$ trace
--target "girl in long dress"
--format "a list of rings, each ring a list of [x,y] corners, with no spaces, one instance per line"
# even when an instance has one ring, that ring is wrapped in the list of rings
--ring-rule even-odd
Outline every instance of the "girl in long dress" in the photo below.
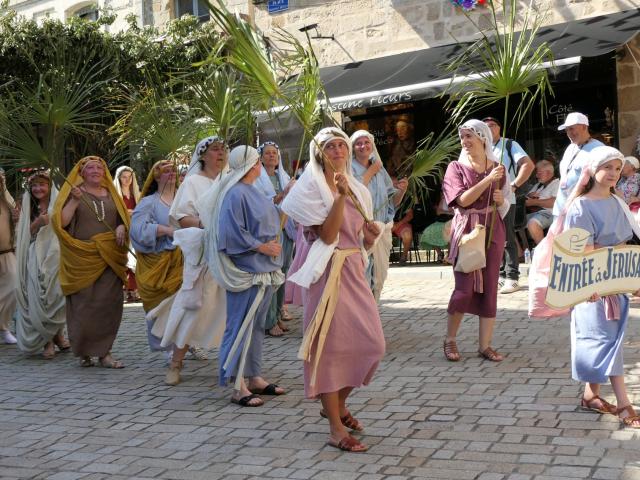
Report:
[[[505,244],[505,227],[502,219],[509,209],[506,190],[510,186],[505,180],[505,168],[499,164],[492,151],[492,136],[488,126],[476,119],[465,122],[458,128],[462,149],[458,160],[449,163],[443,182],[443,193],[447,203],[454,212],[449,260],[455,267],[458,253],[458,244],[462,235],[468,233],[478,224],[486,225],[487,237],[492,219],[493,204],[498,206],[493,221],[493,236],[486,252],[486,267],[469,273],[454,271],[455,285],[448,306],[447,332],[444,341],[444,354],[448,361],[459,361],[461,357],[456,344],[456,336],[465,313],[478,315],[480,324],[478,354],[488,360],[498,362],[503,360],[503,356],[491,347],[491,342],[497,307],[497,286],[500,266]]]
[[[169,212],[171,226],[175,227],[174,235],[174,243],[180,247],[184,257],[183,280],[182,285],[171,305],[162,304],[147,314],[147,321],[155,321],[151,333],[162,339],[161,346],[166,347],[173,345],[173,351],[165,382],[171,386],[180,381],[180,374],[186,352],[190,351],[197,360],[208,360],[205,350],[219,346],[224,331],[226,316],[225,291],[215,281],[210,274],[202,253],[204,246],[204,222],[211,213],[201,209],[201,201],[205,195],[218,180],[221,173],[226,168],[228,149],[223,138],[213,136],[201,140],[196,146],[188,172],[177,192]],[[161,309],[170,309],[168,314]]]
[[[364,426],[351,415],[346,402],[353,389],[369,383],[385,351],[385,342],[377,305],[364,273],[369,253],[381,231],[381,224],[364,221],[357,207],[370,219],[373,213],[371,197],[366,187],[356,180],[351,173],[351,142],[344,132],[336,128],[325,128],[318,133],[310,144],[310,163],[283,203],[283,211],[305,227],[305,234],[311,245],[304,265],[289,279],[306,288],[304,299],[304,339],[299,355],[304,361],[305,395],[309,398],[320,398],[323,408],[319,414],[328,419],[330,430],[329,444],[342,450],[354,452],[366,451],[368,447],[350,434],[348,430],[361,431]]]
[[[28,178],[22,204],[22,214],[18,223],[17,234],[17,247],[18,275],[16,333],[19,350],[31,354],[43,349],[42,355],[46,360],[54,357],[56,344],[61,351],[69,350],[70,346],[63,334],[66,321],[65,310],[65,298],[58,282],[60,255],[59,244],[49,220],[50,209],[53,205],[57,191],[52,183],[48,172],[43,171],[33,174]]]
[[[598,412],[617,415],[623,425],[633,428],[640,428],[640,417],[636,413],[627,394],[624,378],[623,343],[629,312],[629,298],[623,294],[601,295],[595,294],[588,301],[577,305],[571,309],[571,346],[572,378],[586,384],[581,402],[583,408]],[[623,200],[615,195],[614,190],[624,164],[624,155],[613,147],[600,146],[591,150],[589,162],[584,168],[569,205],[564,223],[565,228],[579,227],[589,232],[586,251],[609,246],[623,245],[632,238],[634,229],[638,235],[640,231]],[[609,379],[616,397],[618,408],[600,397],[600,385]],[[640,290],[634,294],[640,295]]]
[[[0,167],[0,336],[4,344],[16,344],[17,340],[10,331],[9,326],[15,311],[16,303],[16,291],[17,269],[15,250],[15,224],[18,220],[18,213],[14,200],[6,188],[4,170]]]
[[[169,210],[176,192],[177,170],[172,161],[162,160],[155,163],[150,172],[143,188],[142,197],[132,215],[130,238],[138,259],[136,272],[140,294],[145,312],[148,312],[157,307],[163,302],[172,303],[175,294],[182,284],[183,259],[181,251],[173,243],[173,235],[175,228],[169,224]],[[160,339],[152,335],[150,329],[153,324],[147,323],[149,344],[152,351],[161,350]],[[172,383],[179,383],[179,379],[173,379]]]
[[[280,206],[284,198],[295,183],[286,172],[283,164],[278,145],[273,142],[266,142],[259,146],[257,150],[260,156],[261,164],[261,173],[254,185],[260,191],[277,206]],[[267,317],[265,328],[267,334],[273,336],[281,336],[289,330],[282,322],[285,318],[285,307],[284,303],[285,291],[285,286],[281,285],[274,294]],[[282,272],[286,275],[293,260],[294,242],[296,238],[296,227],[294,222],[287,218],[279,237],[282,247]]]
[[[56,200],[52,220],[53,226],[60,242],[61,258],[59,278],[62,290],[66,297],[66,313],[69,338],[73,352],[80,360],[80,365],[86,367],[94,365],[92,357],[98,357],[100,366],[107,368],[124,368],[123,362],[112,358],[111,349],[121,323],[123,308],[123,284],[126,280],[128,213],[122,199],[116,192],[106,164],[101,157],[89,156],[81,159],[71,171]]]
[[[130,216],[131,215],[140,199],[140,192],[135,171],[130,167],[125,165],[117,168],[114,178],[114,185],[118,193],[122,198]],[[135,274],[136,266],[136,257],[130,252],[128,256],[127,274],[126,297],[127,302],[141,301],[137,291],[137,286]]]

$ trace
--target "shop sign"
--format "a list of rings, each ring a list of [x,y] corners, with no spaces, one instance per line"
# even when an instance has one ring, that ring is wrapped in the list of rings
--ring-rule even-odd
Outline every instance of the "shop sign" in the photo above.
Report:
[[[640,289],[640,246],[625,246],[605,247],[585,252],[585,246],[591,234],[586,230],[579,228],[572,228],[565,231],[554,240],[549,275],[549,282],[545,302],[553,308],[562,309],[584,302],[596,293],[602,296],[620,293],[632,293]]]
[[[555,121],[559,125],[564,123],[566,116],[570,113],[574,111],[572,104],[554,104],[549,107],[547,114],[551,118],[551,122]]]
[[[414,99],[409,91],[389,94],[369,97],[367,98],[343,101],[331,104],[332,110],[339,111],[362,108],[368,108],[398,103],[408,102]]]
[[[289,0],[269,0],[267,5],[268,9],[268,13],[276,13],[288,10],[289,6]]]

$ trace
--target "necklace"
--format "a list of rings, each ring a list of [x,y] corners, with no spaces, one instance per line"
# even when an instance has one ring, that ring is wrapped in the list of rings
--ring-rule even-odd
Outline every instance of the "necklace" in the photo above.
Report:
[[[99,222],[103,222],[105,218],[104,202],[101,200],[99,201],[101,209],[101,211],[99,214],[97,204],[95,200],[92,200],[93,205],[96,216]]]

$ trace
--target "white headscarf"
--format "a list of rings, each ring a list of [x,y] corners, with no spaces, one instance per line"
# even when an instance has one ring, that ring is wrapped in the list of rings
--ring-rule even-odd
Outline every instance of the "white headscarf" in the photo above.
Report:
[[[134,171],[130,166],[122,166],[118,167],[115,173],[113,182],[117,192],[122,198],[123,196],[122,188],[120,182],[120,175],[126,171],[131,172],[132,176],[131,190],[136,203],[140,200],[140,191],[136,175]]]
[[[367,188],[353,176],[351,167],[352,159],[351,143],[348,136],[342,131],[335,127],[321,129],[310,143],[309,151],[310,159],[304,172],[285,198],[281,207],[284,212],[296,221],[304,226],[313,226],[323,224],[333,206],[334,198],[324,176],[323,167],[318,160],[319,150],[331,141],[337,139],[343,140],[348,146],[347,164],[344,173],[351,189],[356,198],[362,206],[368,218],[372,218],[373,213],[371,196]],[[302,267],[288,279],[293,282],[306,288],[317,281],[323,273],[338,243],[339,235],[331,245],[327,245],[319,238],[314,242]],[[362,253],[366,265],[368,262],[368,256],[362,243]]]
[[[367,137],[371,142],[373,151],[369,159],[373,162],[380,161],[381,163],[381,158],[377,149],[375,141],[375,137],[369,132],[365,130],[358,130],[352,134],[350,138],[350,143],[353,150],[356,139],[363,137]],[[354,153],[354,159],[355,157],[355,151]]]
[[[275,147],[278,153],[278,158],[279,162],[275,172],[280,183],[280,187],[284,190],[284,189],[290,181],[290,177],[283,166],[281,153],[277,144],[273,142],[265,142],[258,147],[257,151],[261,158],[266,146],[271,146]],[[254,185],[257,188],[270,199],[276,196],[276,192],[272,182],[271,181],[264,165],[262,165],[260,177],[256,181]]]
[[[202,171],[202,166],[200,162],[201,157],[207,150],[211,144],[216,143],[220,143],[227,147],[226,142],[224,139],[218,136],[211,136],[203,139],[199,141],[194,150],[188,170],[186,176],[189,176],[198,173]]]

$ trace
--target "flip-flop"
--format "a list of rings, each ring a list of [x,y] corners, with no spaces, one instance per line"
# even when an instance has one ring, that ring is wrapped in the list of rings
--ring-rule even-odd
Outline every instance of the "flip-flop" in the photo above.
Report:
[[[350,435],[347,435],[338,442],[331,438],[327,442],[326,444],[344,451],[355,453],[359,453],[366,452],[369,447]]]
[[[262,389],[249,389],[249,391],[253,394],[259,395],[276,396],[283,395],[287,392],[283,390],[282,394],[277,392],[277,388],[281,388],[276,384],[270,383]]]
[[[230,401],[235,404],[239,405],[243,407],[258,407],[264,405],[264,400],[263,402],[259,395],[255,394],[252,393],[252,394],[244,396],[239,399],[236,399],[232,397]],[[256,398],[261,400],[262,402],[258,404],[250,404],[249,402],[254,399],[256,399]]]

